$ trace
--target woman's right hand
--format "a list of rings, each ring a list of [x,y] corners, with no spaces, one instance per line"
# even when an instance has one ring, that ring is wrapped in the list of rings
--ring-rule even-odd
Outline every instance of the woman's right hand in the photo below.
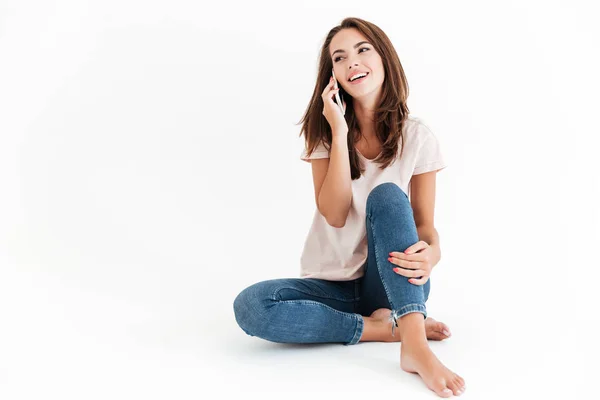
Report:
[[[327,120],[331,127],[333,136],[343,133],[348,133],[348,126],[346,120],[339,107],[333,100],[336,93],[338,93],[339,89],[334,89],[334,84],[333,77],[330,77],[329,83],[322,92],[322,97],[324,104],[323,114]],[[346,110],[346,105],[345,101],[342,101],[344,110]]]

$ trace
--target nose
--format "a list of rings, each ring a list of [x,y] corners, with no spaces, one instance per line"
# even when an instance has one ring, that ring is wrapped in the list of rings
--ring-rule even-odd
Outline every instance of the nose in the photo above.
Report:
[[[348,70],[348,74],[352,72],[354,69],[358,69],[359,67],[358,68],[358,63],[351,63]]]

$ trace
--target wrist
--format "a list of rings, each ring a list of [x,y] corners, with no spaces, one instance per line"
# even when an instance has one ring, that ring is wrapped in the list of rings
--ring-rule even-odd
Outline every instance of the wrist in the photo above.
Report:
[[[430,247],[432,250],[433,255],[433,259],[431,260],[431,264],[432,268],[440,261],[441,257],[441,251],[439,245],[436,243],[434,243],[430,245]]]
[[[332,131],[332,140],[341,140],[346,141],[347,139],[348,130],[346,129],[341,128],[337,128]]]

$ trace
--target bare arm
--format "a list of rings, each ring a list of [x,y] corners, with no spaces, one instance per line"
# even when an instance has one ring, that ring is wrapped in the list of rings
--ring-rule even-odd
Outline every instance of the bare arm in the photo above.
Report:
[[[413,175],[410,184],[411,185],[410,196],[419,239],[425,241],[433,248],[435,256],[431,262],[433,267],[441,260],[441,253],[439,235],[434,225],[435,196],[436,194],[436,175],[437,171],[431,171],[423,174]]]
[[[331,226],[340,228],[345,225],[351,204],[352,198],[352,192],[350,166],[348,155],[348,147],[346,134],[333,135],[329,159],[313,160],[313,177],[315,182],[315,186],[317,206],[320,212]]]

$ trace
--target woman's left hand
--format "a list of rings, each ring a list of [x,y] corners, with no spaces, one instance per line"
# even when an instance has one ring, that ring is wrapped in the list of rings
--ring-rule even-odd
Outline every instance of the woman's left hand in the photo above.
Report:
[[[393,269],[397,274],[410,278],[407,281],[416,285],[424,285],[430,277],[433,266],[431,263],[432,257],[433,259],[432,249],[427,242],[421,240],[407,248],[404,252],[390,252],[389,255],[388,261],[398,266]]]

